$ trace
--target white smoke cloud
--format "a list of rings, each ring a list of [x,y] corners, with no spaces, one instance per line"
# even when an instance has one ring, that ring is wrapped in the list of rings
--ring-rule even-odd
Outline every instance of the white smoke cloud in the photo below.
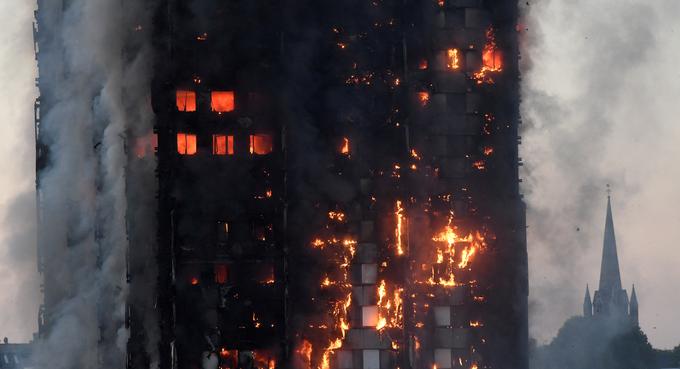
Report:
[[[32,37],[32,24],[35,1],[0,1],[0,21],[4,29],[0,36],[0,80],[2,84],[0,95],[0,110],[2,117],[0,132],[3,142],[0,146],[0,218],[0,289],[4,292],[0,296],[0,338],[7,336],[11,342],[29,341],[37,327],[38,308],[40,303],[39,276],[36,265],[35,210],[35,156],[33,118],[33,105],[37,92],[33,82],[36,75]]]
[[[42,117],[40,136],[49,149],[49,162],[40,175],[41,221],[39,234],[41,254],[45,261],[45,289],[47,333],[35,353],[36,365],[57,368],[90,367],[106,367],[119,368],[124,366],[126,345],[129,335],[125,325],[126,305],[128,293],[126,256],[129,248],[127,212],[136,212],[148,203],[128,203],[128,184],[137,180],[134,173],[129,177],[127,143],[134,144],[134,134],[149,133],[152,122],[149,107],[144,104],[150,89],[149,56],[138,21],[144,20],[142,4],[113,0],[99,1],[73,0],[65,7],[50,4],[41,6],[40,13],[45,21],[41,30],[41,82],[46,88],[41,99]],[[148,197],[154,197],[153,188],[148,188]]]
[[[527,17],[524,21],[523,119],[525,123],[521,150],[526,166],[523,174],[528,208],[530,274],[531,334],[541,342],[551,339],[568,316],[580,314],[586,282],[593,292],[598,284],[606,201],[605,184],[610,183],[613,189],[612,202],[623,284],[629,291],[634,282],[640,302],[640,324],[655,347],[666,348],[680,344],[680,322],[677,318],[680,295],[674,293],[680,286],[679,250],[680,222],[674,205],[680,203],[680,192],[676,191],[680,168],[675,161],[680,155],[680,126],[675,122],[680,114],[680,106],[676,102],[680,89],[680,73],[676,65],[680,55],[677,20],[680,15],[680,3],[670,0],[650,2],[645,1],[585,0],[572,1],[543,0],[523,3]]]

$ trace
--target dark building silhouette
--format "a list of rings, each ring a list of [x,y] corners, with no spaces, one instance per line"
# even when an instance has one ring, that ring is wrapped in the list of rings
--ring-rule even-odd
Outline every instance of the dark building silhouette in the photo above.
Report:
[[[610,197],[608,195],[605,224],[602,256],[600,277],[598,290],[594,292],[592,303],[591,302],[589,290],[587,286],[583,309],[584,316],[597,318],[608,317],[618,318],[625,317],[629,317],[634,324],[638,325],[638,303],[634,285],[631,293],[630,302],[626,290],[622,288],[614,226]]]
[[[32,358],[33,343],[8,343],[7,338],[5,338],[4,342],[0,344],[0,368],[5,369],[27,369],[35,367]]]

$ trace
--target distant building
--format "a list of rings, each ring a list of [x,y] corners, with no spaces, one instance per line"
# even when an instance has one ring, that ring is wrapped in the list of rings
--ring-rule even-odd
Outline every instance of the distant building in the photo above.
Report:
[[[31,356],[33,343],[27,343],[9,344],[6,337],[3,344],[0,344],[0,369],[28,369],[33,367]]]
[[[610,197],[608,196],[604,236],[600,278],[599,283],[599,288],[595,291],[591,303],[590,292],[587,285],[583,306],[583,314],[587,317],[628,317],[633,324],[638,325],[638,303],[634,286],[633,287],[629,301],[628,295],[626,290],[622,288],[613,220]]]

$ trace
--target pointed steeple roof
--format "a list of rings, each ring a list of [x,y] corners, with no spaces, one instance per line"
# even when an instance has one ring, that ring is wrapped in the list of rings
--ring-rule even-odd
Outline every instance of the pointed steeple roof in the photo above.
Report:
[[[610,196],[607,197],[607,209],[604,234],[603,249],[599,287],[599,291],[617,291],[622,289],[615,236]]]
[[[635,288],[634,284],[633,283],[632,289],[630,301],[630,306],[633,307],[633,306],[637,307],[638,303],[636,295]]]
[[[583,305],[583,315],[587,317],[593,316],[592,315],[592,303],[589,290],[589,286],[587,284]]]

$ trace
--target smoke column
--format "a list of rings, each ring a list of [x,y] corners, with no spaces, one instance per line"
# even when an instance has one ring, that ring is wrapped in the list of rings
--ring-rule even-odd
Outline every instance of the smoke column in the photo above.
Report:
[[[43,337],[35,353],[37,366],[60,368],[124,367],[128,334],[125,322],[128,294],[126,255],[130,239],[151,239],[148,234],[153,234],[153,224],[136,224],[131,228],[127,214],[148,214],[149,198],[154,196],[154,188],[150,186],[148,198],[137,196],[135,202],[128,202],[127,187],[145,183],[150,167],[142,165],[128,171],[131,151],[130,146],[134,139],[150,131],[152,120],[147,101],[149,54],[144,40],[145,28],[142,4],[122,2],[116,0],[96,1],[75,0],[67,3],[40,1],[38,17],[39,62],[41,95],[41,119],[39,137],[48,160],[39,174],[39,254],[45,280],[45,304]],[[148,227],[145,234],[129,233],[128,228],[138,229]]]
[[[680,174],[677,163],[680,131],[674,121],[680,112],[676,102],[679,91],[677,60],[680,55],[676,20],[680,12],[680,4],[674,1],[630,1],[623,3],[609,0],[562,2],[546,0],[522,3],[525,15],[523,22],[523,142],[521,155],[526,162],[523,180],[528,207],[528,241],[529,245],[532,336],[541,343],[551,339],[568,316],[580,314],[586,283],[594,290],[599,276],[606,201],[606,183],[612,186],[612,204],[623,284],[629,293],[634,282],[640,303],[640,325],[656,348],[668,348],[679,344],[677,311],[680,299],[676,293],[679,279],[677,241],[680,237],[676,206],[680,199],[676,188]]]

